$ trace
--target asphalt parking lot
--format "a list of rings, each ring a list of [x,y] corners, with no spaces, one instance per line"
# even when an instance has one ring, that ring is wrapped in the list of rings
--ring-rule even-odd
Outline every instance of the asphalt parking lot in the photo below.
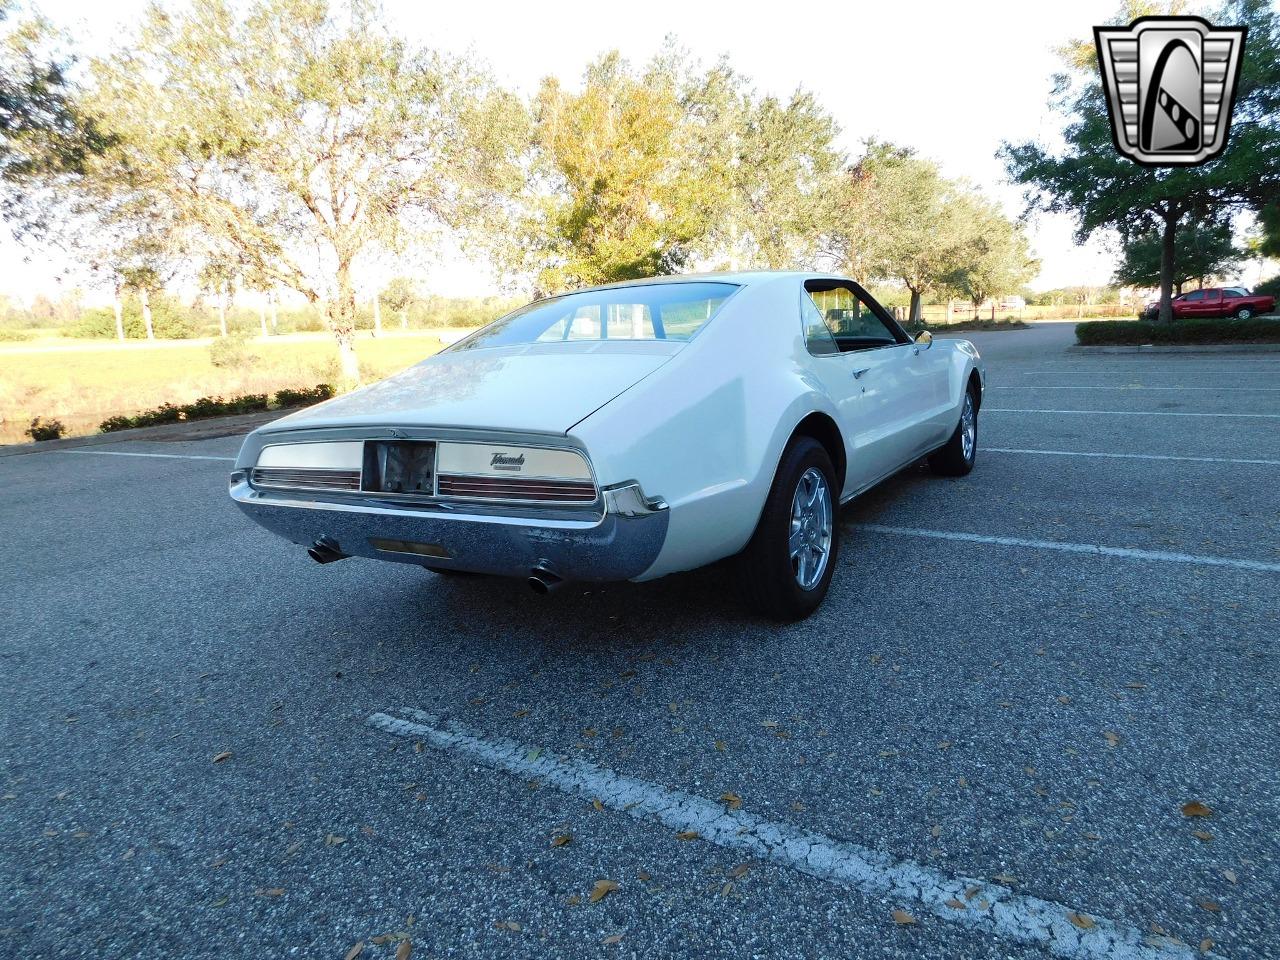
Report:
[[[522,583],[442,578],[413,568],[356,559],[321,567],[243,518],[224,494],[237,439],[128,443],[0,457],[0,526],[8,543],[0,580],[0,715],[4,746],[0,809],[0,955],[16,957],[344,957],[363,941],[362,957],[1087,957],[1280,957],[1280,354],[1081,354],[1068,351],[1069,324],[973,336],[991,365],[976,471],[958,482],[910,468],[845,509],[841,561],[827,602],[811,620],[782,629],[744,616],[726,569],[535,597]]]

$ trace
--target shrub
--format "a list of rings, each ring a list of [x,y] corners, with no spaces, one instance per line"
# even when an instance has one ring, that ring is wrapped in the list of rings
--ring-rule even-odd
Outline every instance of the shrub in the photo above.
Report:
[[[60,439],[63,435],[66,429],[62,422],[56,419],[46,420],[37,415],[31,422],[24,432],[29,437],[35,442]]]
[[[1280,343],[1280,319],[1254,318],[1243,321],[1232,318],[1195,318],[1163,323],[1151,321],[1095,321],[1076,324],[1077,343],[1084,345],[1202,344],[1263,343]]]
[[[334,396],[335,390],[330,384],[322,383],[310,389],[280,389],[274,396],[274,404],[278,407],[287,407],[309,405],[329,399]]]
[[[29,331],[16,329],[0,328],[0,342],[18,342],[32,339],[33,333]]]
[[[1267,295],[1272,296],[1280,300],[1280,275],[1277,275],[1257,285],[1252,292],[1257,295]]]
[[[197,336],[199,332],[198,318],[188,309],[163,294],[152,297],[152,326],[156,337],[160,339],[182,339]],[[110,306],[83,310],[79,319],[68,331],[69,336],[84,338],[113,339],[116,335],[114,311]],[[127,339],[145,339],[145,332],[140,305],[136,298],[130,297],[125,299],[122,312],[122,321]]]
[[[215,339],[208,349],[210,362],[214,367],[233,370],[244,370],[250,367],[257,361],[258,357],[247,349],[245,335],[237,333]]]
[[[205,397],[184,405],[165,404],[160,407],[133,415],[117,415],[102,421],[98,428],[104,433],[128,429],[262,411],[270,408],[268,394],[250,394],[233,398]],[[320,384],[311,389],[283,390],[276,393],[274,399],[276,406],[288,406],[316,402],[333,396],[334,390],[329,384]]]

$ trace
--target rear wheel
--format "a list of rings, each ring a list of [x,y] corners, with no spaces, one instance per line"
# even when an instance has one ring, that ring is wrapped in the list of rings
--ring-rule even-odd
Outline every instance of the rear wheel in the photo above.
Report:
[[[835,472],[825,448],[813,438],[802,436],[792,440],[783,455],[754,536],[739,558],[741,580],[749,605],[766,616],[781,621],[797,621],[810,615],[821,603],[827,592],[838,555],[839,540],[835,517],[838,501]]]
[[[959,423],[946,445],[929,455],[928,461],[931,468],[940,475],[957,477],[967,475],[972,469],[976,460],[978,404],[975,390],[972,385],[965,392]]]
[[[1243,306],[1236,310],[1234,316],[1240,320],[1247,320],[1252,318],[1254,314],[1252,308],[1245,306]]]

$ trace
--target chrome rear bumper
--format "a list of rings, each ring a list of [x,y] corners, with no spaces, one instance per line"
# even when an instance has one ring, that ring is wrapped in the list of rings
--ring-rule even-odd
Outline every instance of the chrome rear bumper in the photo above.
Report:
[[[510,514],[471,511],[463,504],[408,508],[365,500],[341,500],[297,492],[255,489],[239,470],[231,477],[230,496],[251,519],[274,533],[305,547],[327,538],[345,555],[484,573],[524,577],[541,561],[565,580],[614,581],[637,578],[656,560],[665,539],[669,512],[664,501],[647,498],[637,482],[622,484],[601,490],[604,508],[576,518],[569,512],[529,510]]]

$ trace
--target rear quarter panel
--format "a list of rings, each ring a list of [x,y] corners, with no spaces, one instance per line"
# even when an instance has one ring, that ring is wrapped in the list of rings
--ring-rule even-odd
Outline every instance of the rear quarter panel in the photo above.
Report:
[[[660,496],[669,504],[670,518],[664,550],[640,580],[701,566],[741,551],[753,534],[784,446],[798,422],[815,409],[835,415],[829,399],[808,380],[797,305],[800,280],[792,276],[756,282],[739,292],[687,347],[663,367],[576,425],[569,434],[587,449],[602,485],[638,479],[648,496]]]

